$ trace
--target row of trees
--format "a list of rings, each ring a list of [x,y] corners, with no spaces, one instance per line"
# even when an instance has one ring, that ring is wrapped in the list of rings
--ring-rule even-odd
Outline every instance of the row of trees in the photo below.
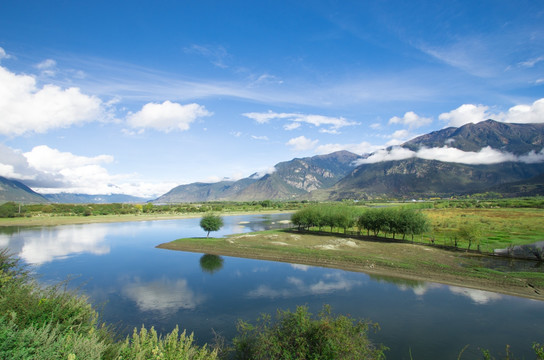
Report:
[[[0,204],[0,218],[29,217],[43,214],[51,216],[86,216],[109,215],[142,214],[176,214],[197,213],[250,211],[273,210],[283,211],[284,210],[295,210],[300,208],[307,203],[303,201],[278,201],[264,200],[262,201],[238,202],[219,202],[191,203],[156,205],[152,203],[138,204],[119,203],[97,204],[61,204],[57,203],[37,204],[26,204],[11,202]]]
[[[341,205],[320,204],[310,206],[300,210],[293,214],[292,219],[292,223],[300,229],[298,230],[316,228],[320,231],[324,228],[330,228],[331,233],[335,229],[343,229],[345,234],[349,229],[356,228],[359,234],[366,229],[367,235],[378,236],[381,232],[386,238],[390,233],[394,239],[397,235],[401,235],[404,240],[407,234],[412,236],[424,233],[429,230],[429,222],[426,216],[421,212],[414,209],[404,207],[396,208],[361,208],[345,205]]]

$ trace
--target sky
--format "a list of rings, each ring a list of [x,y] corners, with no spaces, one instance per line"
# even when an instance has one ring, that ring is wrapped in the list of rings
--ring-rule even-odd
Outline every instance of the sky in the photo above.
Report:
[[[279,0],[115,1],[3,0],[0,4],[0,176],[19,180],[40,193],[126,194],[150,198],[158,197],[176,186],[199,181],[212,182],[270,173],[277,162],[345,150],[360,154],[374,153],[374,161],[410,156],[432,157],[436,154],[467,163],[497,159],[496,150],[488,148],[484,153],[452,153],[447,147],[420,154],[384,151],[385,147],[397,145],[416,136],[451,126],[456,127],[489,119],[517,123],[544,122],[544,1],[423,1],[378,0],[374,1]],[[511,154],[499,154],[501,159],[511,160]]]

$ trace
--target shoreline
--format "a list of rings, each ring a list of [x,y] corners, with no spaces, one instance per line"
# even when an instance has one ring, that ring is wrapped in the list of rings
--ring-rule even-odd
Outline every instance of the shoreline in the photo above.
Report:
[[[371,276],[391,277],[420,282],[430,282],[533,299],[544,302],[544,277],[519,276],[523,273],[502,273],[486,270],[471,264],[471,260],[480,256],[454,252],[425,246],[400,243],[376,242],[351,239],[338,239],[333,236],[316,236],[307,234],[285,233],[265,233],[233,235],[225,238],[208,239],[202,238],[180,239],[158,245],[157,248],[233,257],[282,262],[339,269],[349,271],[366,273]],[[298,239],[290,241],[289,237]]]

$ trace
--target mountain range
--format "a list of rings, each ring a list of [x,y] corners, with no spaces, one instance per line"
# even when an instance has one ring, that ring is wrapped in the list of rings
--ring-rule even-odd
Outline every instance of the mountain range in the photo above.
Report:
[[[544,124],[512,124],[488,120],[480,123],[447,128],[417,137],[399,146],[387,148],[370,154],[359,155],[346,151],[295,159],[276,164],[272,171],[264,175],[255,174],[237,181],[224,181],[213,183],[195,183],[177,186],[152,202],[156,204],[215,201],[306,200],[335,200],[352,199],[445,197],[490,192],[499,193],[506,196],[544,195]],[[19,182],[0,178],[0,201],[48,202],[138,202],[141,198],[123,198],[110,195],[99,196],[63,194],[41,196]]]

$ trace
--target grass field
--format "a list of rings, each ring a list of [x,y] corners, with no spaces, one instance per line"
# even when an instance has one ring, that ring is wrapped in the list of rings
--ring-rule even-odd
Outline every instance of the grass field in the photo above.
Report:
[[[506,248],[510,246],[528,244],[544,240],[544,210],[527,208],[522,209],[508,208],[510,209],[501,208],[497,209],[432,209],[424,211],[431,221],[431,231],[418,238],[427,243],[433,236],[437,244],[453,246],[453,240],[461,225],[473,225],[477,230],[480,247],[483,252],[491,252],[495,249]],[[467,249],[468,243],[460,238],[458,247]]]

